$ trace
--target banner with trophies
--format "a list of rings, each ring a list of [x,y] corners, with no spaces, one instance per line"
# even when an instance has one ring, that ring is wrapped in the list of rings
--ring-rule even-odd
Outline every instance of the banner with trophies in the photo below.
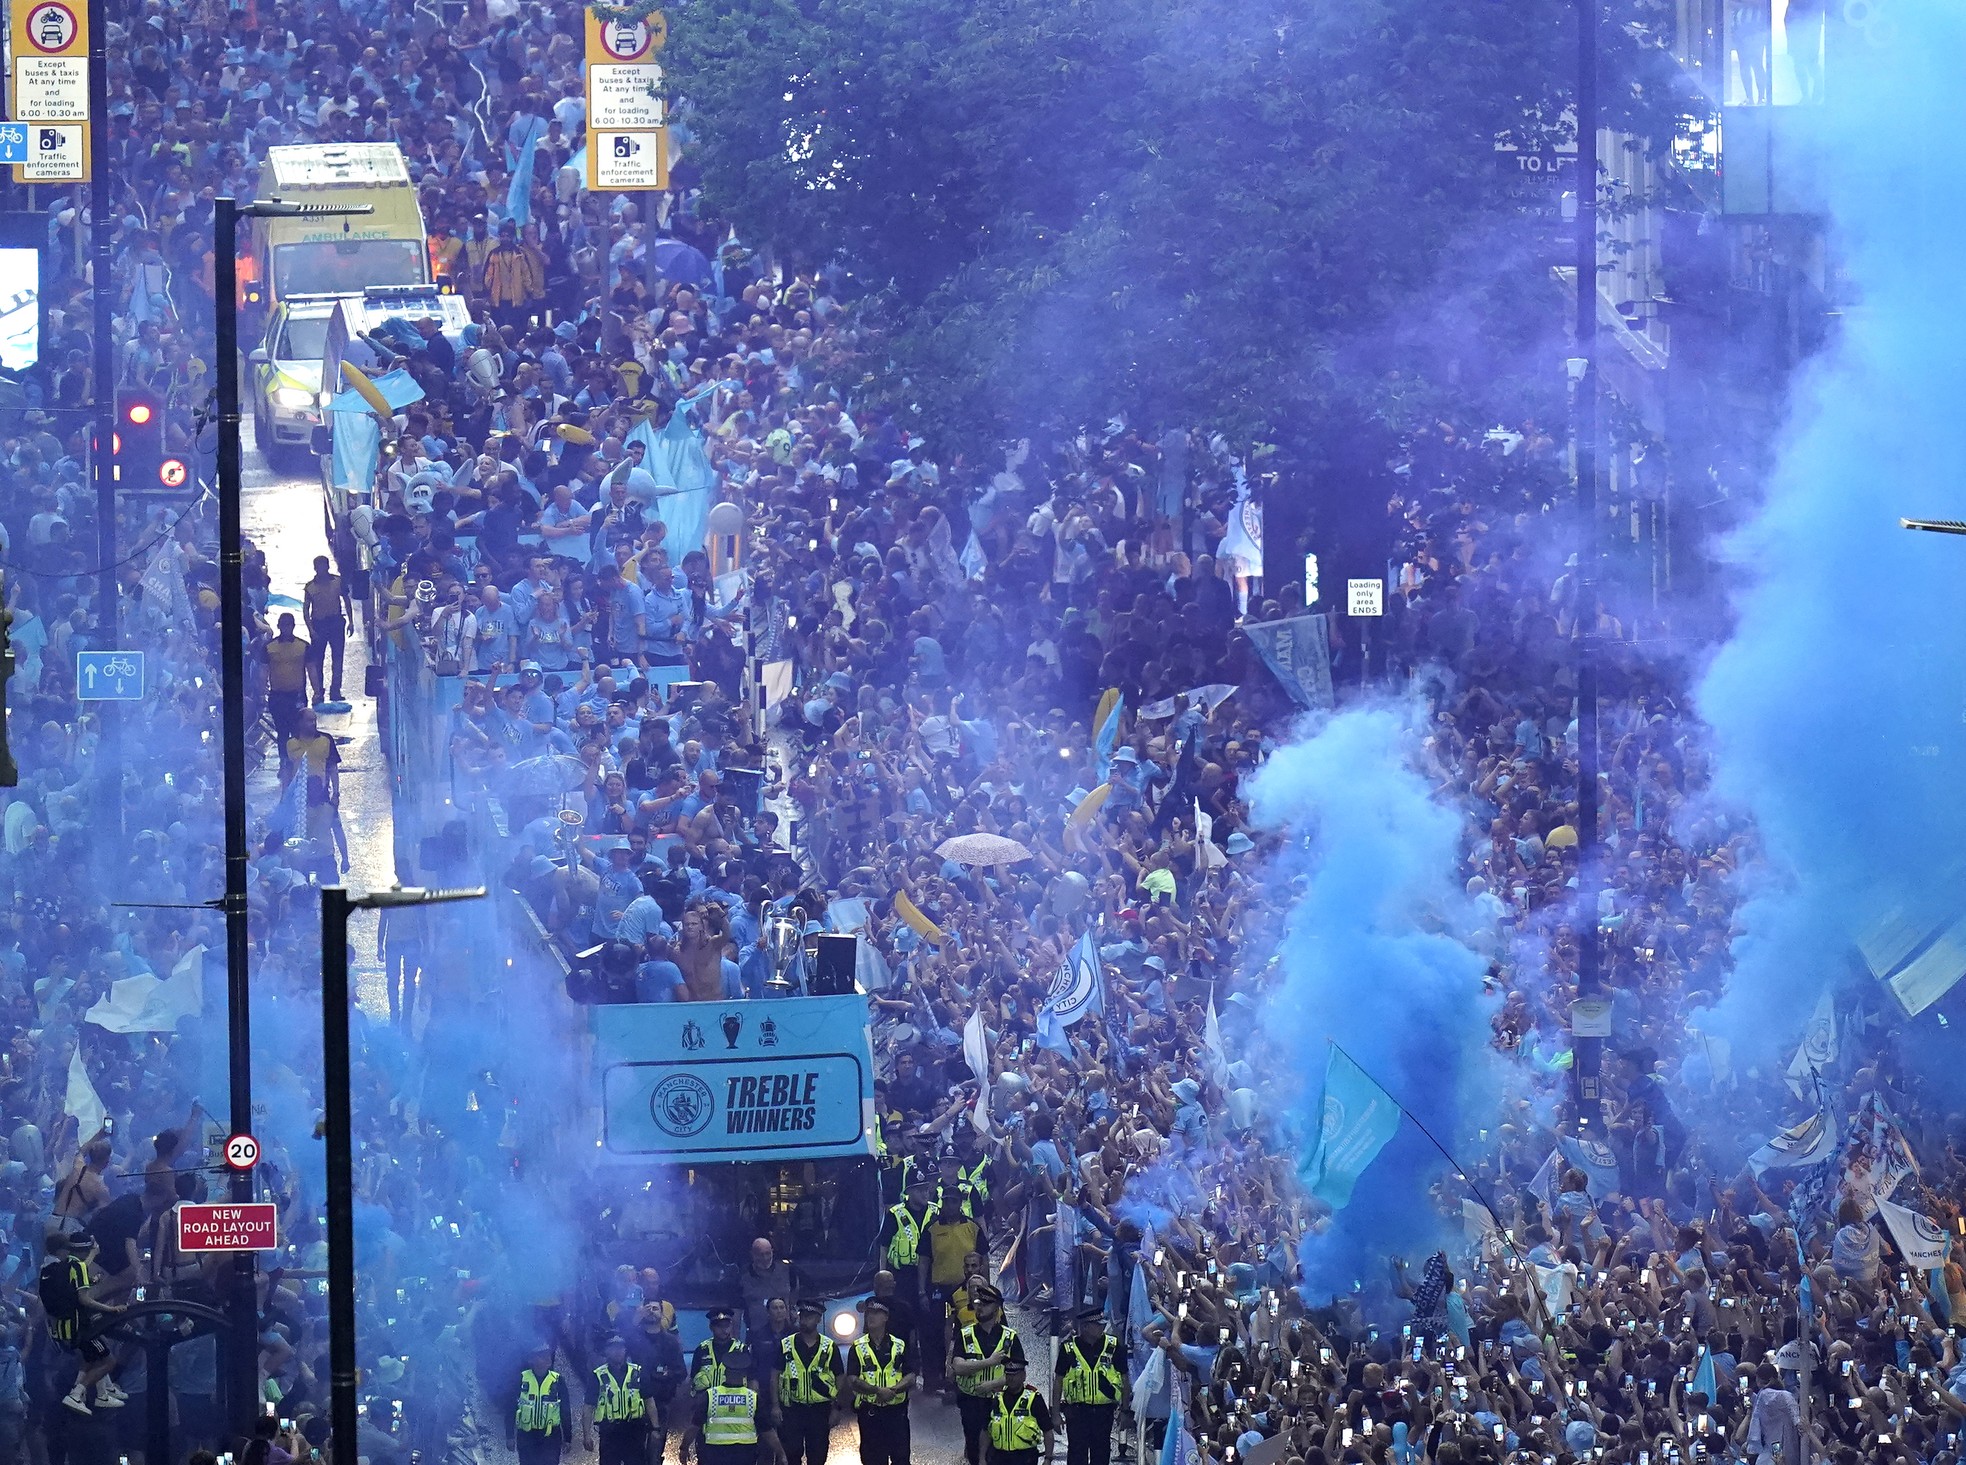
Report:
[[[857,995],[724,1002],[605,1005],[592,1008],[603,1112],[602,1152],[615,1157],[697,1164],[739,1160],[838,1157],[873,1153],[872,1057],[866,997]]]

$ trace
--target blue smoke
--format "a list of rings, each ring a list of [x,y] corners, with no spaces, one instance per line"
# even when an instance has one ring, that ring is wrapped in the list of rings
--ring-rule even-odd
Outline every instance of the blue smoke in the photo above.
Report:
[[[1813,130],[1814,165],[1791,168],[1819,185],[1834,217],[1831,237],[1857,297],[1836,341],[1799,380],[1786,436],[1760,512],[1725,548],[1737,580],[1737,629],[1697,686],[1697,706],[1714,731],[1718,795],[1753,814],[1766,847],[1769,875],[1744,893],[1734,972],[1713,1023],[1751,1058],[1793,1041],[1818,992],[1854,969],[1853,944],[1899,901],[1935,906],[1930,922],[1958,914],[1960,902],[1941,899],[1947,871],[1966,843],[1966,801],[1960,797],[1966,688],[1966,543],[1900,529],[1897,516],[1966,516],[1956,425],[1966,376],[1966,301],[1958,291],[1959,241],[1966,236],[1966,157],[1941,142],[1966,130],[1966,96],[1949,61],[1966,45],[1966,13],[1936,0],[1894,0],[1878,24],[1843,31],[1828,104],[1783,118]]]
[[[1500,1087],[1496,1057],[1486,1046],[1481,984],[1486,961],[1460,938],[1473,930],[1475,917],[1456,876],[1465,819],[1460,809],[1437,801],[1417,764],[1427,715],[1418,702],[1344,711],[1276,753],[1252,782],[1252,805],[1257,822],[1291,840],[1268,874],[1279,898],[1291,903],[1280,976],[1264,1024],[1286,1062],[1271,1067],[1292,1087],[1274,1097],[1291,1113],[1302,1146],[1317,1131],[1314,1114],[1330,1041],[1342,1047],[1404,1107],[1463,1160],[1461,1113],[1492,1113]],[[1307,1279],[1314,1288],[1348,1287],[1387,1254],[1438,1240],[1442,1222],[1425,1188],[1448,1167],[1409,1119],[1368,1170],[1327,1234],[1304,1248]]]

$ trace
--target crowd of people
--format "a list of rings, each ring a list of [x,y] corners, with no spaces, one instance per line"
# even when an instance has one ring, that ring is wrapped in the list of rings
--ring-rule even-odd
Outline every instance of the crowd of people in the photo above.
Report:
[[[388,711],[429,721],[455,823],[406,831],[405,878],[479,873],[518,891],[567,963],[520,966],[469,922],[384,933],[388,1011],[357,1022],[364,1456],[484,1459],[508,1437],[532,1465],[596,1444],[609,1465],[687,1447],[711,1465],[765,1452],[822,1461],[832,1416],[857,1411],[863,1459],[909,1460],[908,1408],[957,1410],[970,1460],[1104,1462],[1113,1442],[1246,1462],[1953,1461],[1966,1399],[1956,1120],[1872,986],[1840,994],[1809,1086],[1736,1066],[1699,1014],[1724,987],[1753,827],[1712,803],[1703,735],[1643,626],[1582,598],[1551,507],[1560,453],[1544,431],[1410,433],[1390,516],[1395,594],[1364,685],[1342,618],[1317,623],[1347,698],[1421,699],[1429,737],[1411,758],[1467,821],[1458,878],[1481,913],[1490,1045],[1511,1077],[1461,1180],[1443,1169],[1431,1193],[1440,1251],[1336,1284],[1322,1258],[1347,1225],[1299,1183],[1301,1074],[1318,1060],[1274,1045],[1285,911],[1248,786],[1302,711],[1247,629],[1321,610],[1306,584],[1254,585],[1238,528],[1243,465],[1219,439],[1115,423],[1010,444],[1000,465],[946,458],[897,403],[863,395],[882,322],[845,273],[744,248],[696,207],[685,152],[660,207],[582,187],[581,9],[569,4],[163,6],[110,6],[117,377],[165,392],[174,444],[197,450],[212,376],[210,198],[246,191],[267,145],[358,138],[398,142],[418,182],[438,268],[472,303],[469,335],[396,347],[423,396],[394,423],[372,500],[285,630],[263,559],[248,562],[266,742],[253,866],[262,1192],[281,1201],[283,1250],[259,1268],[261,1427],[231,1435],[212,1333],[178,1343],[168,1377],[176,1446],[279,1461],[323,1446],[327,1387],[313,888],[338,876],[333,719],[309,706],[344,690],[336,624],[366,662],[420,665],[433,696]],[[223,1265],[176,1251],[170,1207],[218,1191],[221,934],[215,548],[209,503],[124,503],[116,620],[148,662],[146,700],[108,713],[76,698],[75,657],[99,612],[84,406],[93,397],[83,195],[52,200],[48,348],[5,439],[4,557],[16,663],[8,726],[22,781],[3,798],[7,1257],[0,1265],[0,1464],[141,1453],[145,1355],[117,1336],[118,1308],[218,1297]],[[628,1260],[638,1202],[569,1143],[578,1057],[525,1051],[530,1018],[570,1004],[766,996],[765,911],[857,935],[882,1075],[869,1355],[821,1349],[796,1234],[765,1219],[708,1344],[687,1361],[660,1271]],[[1602,892],[1579,909],[1574,642],[1585,617],[1605,645]],[[1611,1001],[1600,1128],[1581,1123],[1568,1016],[1590,919]],[[1104,1008],[1064,1027],[1044,1007],[1089,932]],[[1880,1195],[1935,1223],[1945,1260],[1927,1268],[1880,1216]],[[1835,1132],[1743,1163],[1753,1141],[1818,1114]],[[975,864],[939,852],[973,835],[1015,841],[1017,858]],[[735,505],[738,529],[705,533],[711,503]],[[530,195],[510,182],[535,135]]]

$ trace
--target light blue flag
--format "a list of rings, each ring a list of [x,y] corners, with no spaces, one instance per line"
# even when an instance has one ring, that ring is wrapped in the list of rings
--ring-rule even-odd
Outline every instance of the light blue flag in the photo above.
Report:
[[[1164,1440],[1159,1459],[1159,1465],[1179,1465],[1181,1458],[1179,1439],[1185,1431],[1185,1412],[1179,1380],[1170,1374],[1169,1385],[1169,1410]]]
[[[1116,697],[1106,717],[1095,731],[1096,766],[1099,781],[1103,783],[1108,780],[1113,754],[1117,745],[1121,721],[1125,706],[1124,695]]]
[[[1050,987],[1038,1013],[1039,1041],[1044,1042],[1048,1018],[1058,1042],[1063,1042],[1062,1029],[1072,1025],[1089,1012],[1104,1012],[1103,983],[1094,929],[1090,926],[1061,962],[1051,981]],[[1056,1051],[1069,1051],[1069,1045]]]
[[[1283,688],[1304,709],[1330,708],[1333,702],[1327,618],[1319,613],[1279,621],[1243,623],[1242,629]]]
[[[1619,1170],[1615,1153],[1600,1141],[1560,1136],[1557,1144],[1564,1160],[1585,1174],[1589,1196],[1598,1203],[1619,1190]]]
[[[1360,1175],[1396,1133],[1402,1112],[1390,1096],[1340,1049],[1333,1044],[1330,1053],[1321,1104],[1320,1130],[1314,1149],[1301,1169],[1309,1191],[1335,1210],[1347,1205]]]
[[[1702,1346],[1691,1383],[1692,1391],[1705,1394],[1709,1406],[1717,1401],[1717,1383],[1715,1366],[1710,1348]]]
[[[1076,1312],[1078,1301],[1076,1269],[1079,1215],[1076,1207],[1061,1200],[1057,1207],[1054,1225],[1054,1308],[1063,1310],[1069,1315]]]
[[[667,425],[658,433],[644,420],[627,434],[626,442],[643,441],[646,450],[644,465],[658,486],[651,510],[668,527],[665,539],[673,562],[679,562],[684,555],[703,546],[714,492],[719,480],[703,446],[701,435],[691,423],[691,412],[700,398],[717,385],[679,401]]]
[[[1142,1331],[1153,1318],[1147,1276],[1147,1268],[1157,1244],[1153,1227],[1150,1222],[1144,1230],[1141,1242],[1141,1249],[1133,1267],[1127,1307],[1126,1328],[1130,1349],[1136,1357],[1144,1342]]]
[[[267,832],[283,841],[297,837],[301,830],[304,816],[304,794],[306,777],[297,771],[283,790],[277,803],[267,816],[266,827]]]
[[[531,203],[537,147],[547,128],[546,120],[534,117],[532,127],[527,130],[523,143],[519,148],[509,184],[506,205],[506,216],[522,228],[531,222]]]

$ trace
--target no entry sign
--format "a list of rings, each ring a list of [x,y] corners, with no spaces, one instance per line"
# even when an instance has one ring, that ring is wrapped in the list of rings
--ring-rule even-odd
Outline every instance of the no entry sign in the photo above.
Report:
[[[178,1246],[182,1252],[238,1252],[277,1249],[277,1206],[269,1201],[229,1205],[183,1203],[178,1206]]]

